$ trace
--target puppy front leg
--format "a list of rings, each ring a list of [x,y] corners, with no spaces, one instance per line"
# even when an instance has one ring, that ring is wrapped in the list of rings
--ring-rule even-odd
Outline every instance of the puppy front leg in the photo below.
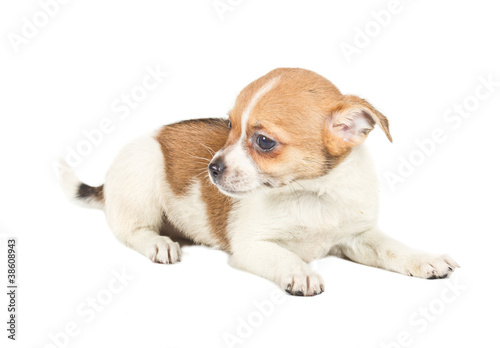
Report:
[[[350,237],[338,246],[342,254],[353,261],[367,265],[381,268],[411,276],[430,279],[443,278],[447,277],[455,268],[460,267],[452,258],[446,255],[439,255],[422,252],[411,248],[387,236],[377,229],[373,229]]]
[[[270,280],[274,282],[287,292],[293,295],[304,296],[313,296],[319,294],[324,291],[324,283],[321,277],[310,269],[308,265],[295,254],[288,250],[273,242],[265,241],[254,241],[247,243],[241,247],[234,248],[229,260],[229,264],[234,267],[254,274]]]

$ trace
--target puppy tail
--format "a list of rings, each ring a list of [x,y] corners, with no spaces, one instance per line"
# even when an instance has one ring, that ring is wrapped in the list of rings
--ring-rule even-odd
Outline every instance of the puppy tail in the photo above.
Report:
[[[60,185],[70,201],[78,205],[86,208],[103,209],[105,200],[103,189],[104,185],[93,187],[81,182],[77,177],[73,169],[64,160],[60,159],[58,168]]]

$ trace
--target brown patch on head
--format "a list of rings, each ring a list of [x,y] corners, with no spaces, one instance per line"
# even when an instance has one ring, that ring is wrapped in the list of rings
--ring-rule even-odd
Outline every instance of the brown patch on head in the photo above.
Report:
[[[307,70],[294,68],[283,68],[274,70],[245,87],[237,98],[234,108],[229,112],[233,127],[225,147],[229,151],[230,145],[236,145],[243,133],[243,149],[251,158],[258,168],[261,183],[273,186],[279,186],[298,179],[309,179],[324,175],[330,171],[350,154],[352,148],[362,142],[375,124],[379,125],[392,142],[387,119],[363,99],[348,95],[342,95],[332,83],[318,74]],[[262,151],[257,141],[259,134],[276,141],[276,145],[271,151]],[[230,170],[234,164],[228,162],[226,175],[235,177],[238,170]]]
[[[293,180],[318,177],[327,173],[346,155],[330,154],[325,148],[322,135],[325,121],[332,107],[342,96],[338,89],[330,82],[314,72],[302,69],[292,69],[284,68],[274,70],[248,85],[240,94],[231,113],[231,119],[236,139],[241,135],[241,129],[245,128],[245,139],[244,146],[261,172],[275,184],[280,185]],[[256,145],[256,137],[261,134],[277,142],[276,147],[271,151],[263,151]],[[250,111],[246,125],[242,125],[242,117],[252,103],[253,98],[271,82],[273,87],[264,93]]]
[[[231,205],[231,199],[225,196],[208,180],[208,165],[214,153],[224,146],[229,132],[227,120],[219,119],[199,119],[186,121],[162,127],[156,138],[160,145],[164,156],[166,179],[174,193],[181,196],[186,194],[189,188],[195,181],[199,181],[201,185],[201,196],[206,205],[209,222],[213,234],[219,241],[222,248],[228,249],[228,240],[226,234],[227,218]]]

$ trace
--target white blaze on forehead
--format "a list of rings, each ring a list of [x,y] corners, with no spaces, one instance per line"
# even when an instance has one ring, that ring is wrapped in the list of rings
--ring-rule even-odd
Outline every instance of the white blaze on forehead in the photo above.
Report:
[[[245,108],[241,116],[241,134],[237,143],[230,146],[221,152],[226,164],[226,169],[222,181],[218,183],[218,187],[228,192],[243,192],[255,189],[261,184],[259,170],[251,157],[244,149],[243,143],[246,133],[247,124],[253,109],[260,99],[275,86],[280,77],[275,77],[262,86],[252,97],[249,103]],[[220,156],[219,151],[214,157]]]
[[[257,103],[262,97],[264,95],[272,89],[280,78],[279,76],[272,79],[260,88],[254,95],[244,110],[241,117],[241,135],[238,142],[240,145],[245,137],[247,125],[251,112]]]

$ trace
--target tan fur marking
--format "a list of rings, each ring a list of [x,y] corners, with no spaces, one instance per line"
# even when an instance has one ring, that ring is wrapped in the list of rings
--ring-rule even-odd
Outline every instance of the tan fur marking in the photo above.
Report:
[[[228,216],[232,206],[232,198],[224,195],[219,191],[217,187],[208,180],[202,180],[201,192],[203,200],[207,209],[207,213],[212,231],[215,236],[218,240],[222,249],[229,251],[229,241],[227,237],[227,230]]]
[[[207,208],[207,214],[212,232],[224,249],[228,249],[228,242],[226,234],[227,218],[231,205],[231,199],[223,195],[210,181],[208,175],[208,165],[212,158],[214,153],[224,146],[229,132],[227,121],[222,119],[199,119],[186,121],[162,127],[156,137],[160,145],[163,153],[167,180],[174,193],[181,196],[186,193],[193,181],[200,181],[202,189],[201,196]]]

